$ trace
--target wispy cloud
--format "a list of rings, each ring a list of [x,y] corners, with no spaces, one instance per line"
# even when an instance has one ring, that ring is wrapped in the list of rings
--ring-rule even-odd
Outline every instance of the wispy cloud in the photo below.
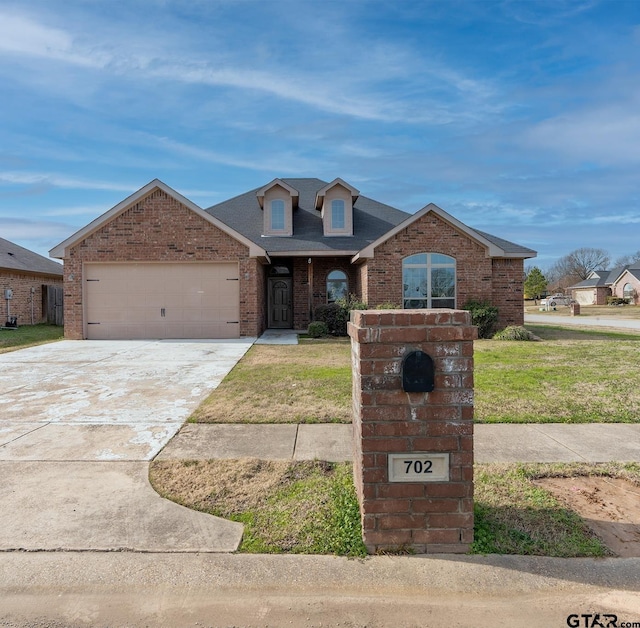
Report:
[[[122,192],[132,192],[138,188],[134,185],[129,185],[121,183],[102,181],[75,178],[64,175],[53,173],[44,173],[9,171],[0,171],[0,184],[18,185],[53,186],[51,187],[81,190],[104,190]]]
[[[455,120],[472,119],[504,109],[504,102],[492,99],[494,88],[488,82],[467,76],[432,59],[416,58],[414,53],[397,45],[369,45],[365,54],[359,54],[345,66],[343,57],[352,51],[344,47],[336,52],[327,50],[326,57],[332,61],[329,66],[315,68],[312,72],[297,68],[295,60],[287,59],[287,66],[269,60],[262,68],[250,54],[246,61],[210,51],[206,58],[194,50],[190,54],[180,51],[173,54],[164,47],[158,47],[156,39],[145,40],[136,32],[137,48],[128,47],[124,37],[122,47],[96,37],[89,45],[87,35],[50,27],[29,16],[0,11],[0,53],[39,58],[105,72],[109,75],[133,78],[147,82],[160,79],[166,82],[225,88],[258,93],[332,114],[350,117],[367,121],[436,124],[448,124]],[[445,104],[424,93],[424,79],[450,95]]]

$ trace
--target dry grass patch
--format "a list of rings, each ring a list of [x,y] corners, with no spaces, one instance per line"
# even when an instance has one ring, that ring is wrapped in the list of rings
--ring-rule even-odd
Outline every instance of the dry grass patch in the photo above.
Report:
[[[243,523],[245,530],[240,551],[258,553],[283,553],[334,554],[360,556],[366,554],[361,537],[360,516],[352,478],[351,465],[316,462],[270,461],[251,459],[238,460],[178,461],[154,461],[150,468],[150,480],[155,489],[163,496],[187,507]]]
[[[351,422],[351,378],[350,343],[346,340],[337,339],[325,341],[304,341],[297,345],[254,345],[219,386],[196,411],[190,420],[194,422],[211,423],[294,423]]]

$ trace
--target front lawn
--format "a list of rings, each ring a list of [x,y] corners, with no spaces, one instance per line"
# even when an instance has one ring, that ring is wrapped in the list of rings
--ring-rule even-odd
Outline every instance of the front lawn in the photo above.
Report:
[[[640,422],[640,387],[636,384],[640,379],[640,336],[620,333],[585,331],[530,325],[526,327],[542,338],[542,342],[512,342],[485,340],[475,342],[475,417],[478,422],[505,423],[527,423],[555,422],[574,423],[597,422]]]
[[[327,340],[302,340],[300,345],[254,345],[219,386],[195,412],[189,421],[207,423],[292,423],[351,422],[351,381],[350,342],[346,339]]]
[[[45,324],[19,326],[17,329],[4,329],[0,330],[0,353],[11,351],[31,346],[57,341],[63,339],[64,331],[63,327]]]
[[[524,423],[551,422],[579,423],[588,422],[640,422],[640,388],[637,384],[640,379],[640,335],[528,325],[529,329],[543,340],[539,342],[519,342],[480,340],[475,342],[475,417],[478,422]],[[351,420],[351,378],[350,345],[347,339],[330,339],[318,341],[304,340],[298,345],[255,345],[192,416],[190,421],[208,423],[280,423],[347,422]]]

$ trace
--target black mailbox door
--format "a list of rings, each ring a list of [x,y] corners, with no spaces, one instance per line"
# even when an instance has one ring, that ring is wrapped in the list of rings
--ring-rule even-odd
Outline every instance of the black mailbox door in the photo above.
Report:
[[[403,390],[406,392],[430,392],[434,390],[434,362],[430,355],[420,350],[409,353],[403,360],[402,371]]]

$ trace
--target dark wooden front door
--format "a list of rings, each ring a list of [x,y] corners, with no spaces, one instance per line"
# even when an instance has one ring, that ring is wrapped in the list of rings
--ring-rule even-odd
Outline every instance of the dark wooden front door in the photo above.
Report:
[[[268,283],[268,326],[271,328],[292,328],[292,278],[269,278]]]

